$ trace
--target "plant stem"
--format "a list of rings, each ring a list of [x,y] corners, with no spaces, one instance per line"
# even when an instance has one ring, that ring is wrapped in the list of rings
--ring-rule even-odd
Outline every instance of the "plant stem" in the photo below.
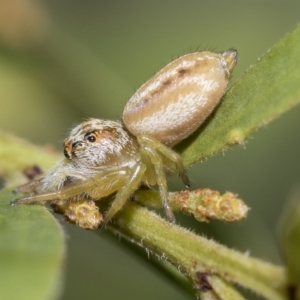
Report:
[[[213,276],[208,276],[208,281],[217,295],[218,295],[221,300],[245,300],[245,299],[237,290],[233,288],[233,286],[218,276],[212,275]]]
[[[185,229],[170,223],[159,217],[158,215],[139,205],[132,202],[126,205],[109,226],[112,230],[156,255],[167,260],[174,265],[191,280],[195,288],[199,288],[198,284],[199,280],[197,273],[201,272],[209,275],[216,274],[222,278],[250,289],[270,300],[287,300],[285,289],[287,284],[286,273],[285,269],[257,259],[251,258],[246,255],[227,248],[213,241],[197,235]]]

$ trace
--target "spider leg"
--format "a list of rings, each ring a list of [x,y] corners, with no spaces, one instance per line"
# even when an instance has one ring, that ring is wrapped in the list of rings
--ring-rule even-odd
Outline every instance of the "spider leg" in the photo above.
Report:
[[[40,179],[38,180],[32,180],[18,187],[13,190],[13,193],[35,193],[40,186],[41,185],[41,181]]]
[[[154,149],[145,145],[141,145],[141,149],[142,155],[146,155],[150,157],[151,162],[154,166],[156,175],[156,181],[159,188],[159,191],[162,203],[167,217],[170,222],[175,222],[175,218],[171,208],[169,204],[168,196],[167,183],[164,168],[161,157],[160,156],[157,152],[156,149]]]
[[[142,145],[147,145],[154,149],[158,152],[162,154],[162,156],[172,161],[176,164],[176,167],[180,177],[187,188],[189,188],[190,184],[189,179],[187,175],[180,155],[163,144],[154,138],[148,135],[144,134],[143,135],[139,135],[137,138],[139,144]]]
[[[56,191],[38,194],[25,197],[17,198],[10,202],[12,206],[20,204],[25,204],[33,202],[52,201],[58,200],[63,201],[84,193],[90,194],[94,197],[100,198],[108,195],[119,189],[120,187],[124,185],[124,181],[129,171],[129,167],[119,167],[112,170],[104,171],[97,175],[72,185],[63,188]]]
[[[133,168],[131,172],[128,172],[127,179],[127,181],[124,185],[119,191],[116,195],[116,197],[104,217],[104,222],[105,224],[110,221],[113,216],[120,210],[128,199],[139,186],[146,169],[146,166],[142,163],[137,163]]]

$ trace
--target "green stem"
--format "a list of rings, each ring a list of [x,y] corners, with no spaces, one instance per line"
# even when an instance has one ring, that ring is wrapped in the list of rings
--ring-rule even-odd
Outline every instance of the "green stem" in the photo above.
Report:
[[[197,274],[199,273],[216,274],[229,281],[233,282],[250,289],[270,300],[286,300],[285,288],[287,284],[286,273],[285,269],[257,259],[251,258],[246,255],[227,248],[211,240],[208,240],[174,224],[169,223],[154,213],[134,203],[129,203],[117,216],[114,222],[109,226],[113,231],[117,232],[126,238],[162,258],[167,260],[177,267],[182,273],[186,274],[193,283],[196,289],[199,281]]]
[[[202,300],[222,300],[214,293],[215,292],[211,290],[209,291],[204,292],[202,291],[197,291],[197,297]]]
[[[208,276],[208,281],[212,287],[214,291],[219,297],[222,300],[245,300],[245,299],[237,290],[233,288],[233,286],[218,276],[212,275],[213,276]]]

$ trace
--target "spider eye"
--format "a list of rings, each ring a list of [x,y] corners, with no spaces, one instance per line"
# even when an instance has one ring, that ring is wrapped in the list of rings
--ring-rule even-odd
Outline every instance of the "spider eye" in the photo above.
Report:
[[[96,141],[96,137],[94,133],[88,133],[85,135],[85,139],[92,143],[94,143]]]

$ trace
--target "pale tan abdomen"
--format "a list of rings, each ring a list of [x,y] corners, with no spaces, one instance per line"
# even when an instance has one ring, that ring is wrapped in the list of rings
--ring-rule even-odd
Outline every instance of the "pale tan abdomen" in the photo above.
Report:
[[[219,102],[225,92],[229,80],[230,74],[236,64],[237,58],[237,52],[231,48],[222,54],[207,52],[199,52],[185,55],[170,63],[153,77],[138,89],[125,106],[123,114],[123,120],[127,129],[136,136],[143,134],[148,134],[154,137],[164,144],[173,146],[188,136],[199,127]]]

